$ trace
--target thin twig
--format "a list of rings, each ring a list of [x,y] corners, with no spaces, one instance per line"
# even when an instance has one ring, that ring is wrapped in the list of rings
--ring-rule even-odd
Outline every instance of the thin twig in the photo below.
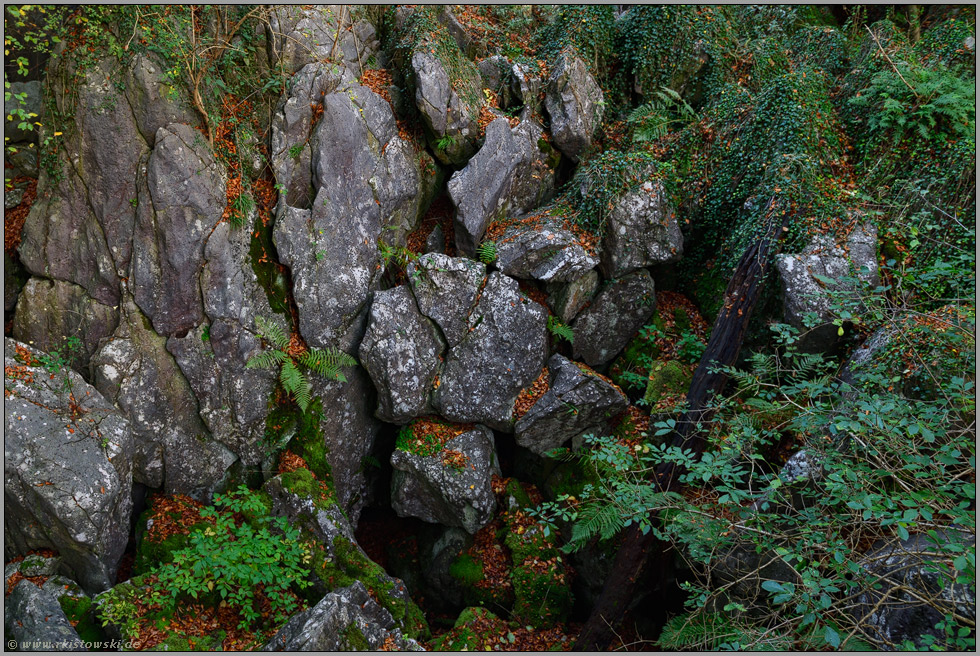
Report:
[[[872,37],[882,53],[903,82],[913,93],[918,100],[919,95],[913,87],[907,82],[880,43],[877,37],[869,27],[865,26],[867,30]]]

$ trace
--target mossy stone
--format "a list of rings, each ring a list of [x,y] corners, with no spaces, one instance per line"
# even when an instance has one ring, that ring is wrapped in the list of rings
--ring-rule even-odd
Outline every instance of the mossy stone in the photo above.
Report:
[[[550,628],[565,621],[572,606],[573,599],[571,589],[567,582],[560,581],[556,566],[545,572],[540,572],[528,566],[519,566],[512,572],[511,579],[514,587],[516,600],[513,612],[513,619],[537,628]]]
[[[461,553],[453,562],[450,566],[449,571],[450,575],[467,585],[472,585],[479,581],[483,580],[484,574],[482,565],[466,553]]]
[[[668,394],[682,394],[686,392],[691,382],[692,375],[680,362],[673,360],[656,362],[651,369],[650,376],[644,397],[644,401],[651,406],[656,405],[662,397]]]

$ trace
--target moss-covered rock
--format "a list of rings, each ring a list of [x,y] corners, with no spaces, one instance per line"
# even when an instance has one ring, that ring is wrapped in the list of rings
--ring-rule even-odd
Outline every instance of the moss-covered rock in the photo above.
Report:
[[[484,643],[491,641],[496,642],[499,633],[507,628],[505,622],[488,610],[481,607],[468,607],[461,612],[452,630],[444,634],[435,640],[431,646],[433,650],[442,651],[482,651]]]
[[[675,360],[655,362],[651,368],[648,383],[644,397],[644,401],[650,406],[654,406],[665,396],[681,395],[686,393],[691,381],[692,374],[683,364]]]

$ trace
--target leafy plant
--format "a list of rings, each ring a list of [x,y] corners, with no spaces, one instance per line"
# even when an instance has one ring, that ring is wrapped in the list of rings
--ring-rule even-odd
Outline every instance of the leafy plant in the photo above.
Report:
[[[298,339],[290,340],[280,326],[258,315],[255,320],[258,334],[273,347],[250,358],[245,367],[266,369],[280,366],[280,382],[284,390],[294,398],[302,410],[306,411],[312,399],[312,386],[307,376],[299,367],[302,366],[325,378],[347,382],[340,368],[347,366],[354,366],[358,363],[353,357],[335,348],[304,347]]]
[[[59,349],[54,349],[48,352],[41,352],[35,360],[50,374],[52,380],[58,381],[58,393],[72,398],[72,387],[70,374],[72,363],[82,352],[82,342],[78,337],[74,336],[63,337],[64,346]]]
[[[563,339],[572,344],[574,337],[574,333],[572,329],[553,315],[549,315],[547,323],[548,331],[558,339]]]
[[[156,570],[159,588],[170,597],[169,605],[173,608],[179,599],[210,600],[231,605],[241,616],[240,628],[251,628],[262,616],[256,605],[256,593],[260,591],[270,603],[276,623],[284,621],[298,608],[298,601],[291,588],[303,589],[309,586],[307,567],[312,558],[310,551],[300,540],[300,531],[283,517],[271,518],[260,497],[241,485],[238,490],[227,495],[215,497],[215,507],[203,507],[200,512],[202,518],[214,520],[212,524],[191,533],[189,547],[173,553],[173,561]],[[235,522],[236,513],[251,517],[252,521]]]
[[[497,250],[495,242],[488,240],[483,242],[477,247],[476,254],[480,261],[486,264],[491,264],[495,262],[497,258]]]
[[[696,114],[689,104],[675,91],[666,87],[662,87],[654,93],[651,101],[638,107],[630,113],[627,119],[627,124],[632,128],[634,140],[638,142],[654,141],[666,136],[672,126],[679,127],[686,123],[696,120]]]
[[[446,134],[438,139],[435,144],[436,148],[443,151],[447,150],[451,148],[457,144],[458,138],[454,135]]]

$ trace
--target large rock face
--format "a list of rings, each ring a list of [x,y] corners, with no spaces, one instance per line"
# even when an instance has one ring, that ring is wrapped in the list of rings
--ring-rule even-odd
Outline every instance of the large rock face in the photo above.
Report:
[[[445,346],[434,323],[420,313],[409,288],[404,285],[394,289],[375,293],[371,308],[368,327],[359,349],[360,361],[370,375],[378,392],[378,418],[388,422],[402,424],[415,417],[430,413],[429,394],[439,366],[439,357]]]
[[[312,62],[338,63],[350,70],[360,70],[367,67],[368,60],[378,52],[379,44],[373,25],[367,20],[353,20],[349,6],[337,5],[275,5],[271,7],[267,29],[272,46],[269,56],[272,69],[281,68],[290,75]]]
[[[551,74],[546,87],[545,107],[551,119],[551,130],[552,138],[557,148],[575,162],[579,161],[579,156],[591,145],[595,131],[601,123],[603,112],[603,93],[581,59],[572,57],[567,53],[563,53]]]
[[[150,147],[154,146],[158,130],[172,123],[195,126],[199,123],[200,118],[185,97],[183,90],[178,86],[172,86],[164,74],[164,67],[153,53],[138,53],[132,60],[126,72],[125,95],[133,111],[138,129],[144,140]]]
[[[212,440],[198,413],[198,400],[174,358],[167,350],[165,338],[146,328],[147,319],[128,297],[123,303],[121,324],[111,338],[105,340],[91,362],[94,386],[120,409],[132,427],[134,442],[133,450],[134,480],[153,488],[162,488],[167,494],[185,494],[206,502],[219,490],[229,467],[239,458],[224,446]]]
[[[4,612],[5,631],[8,639],[4,646],[11,651],[87,651],[86,647],[69,621],[55,596],[27,580],[22,580],[16,586],[6,600]]]
[[[578,315],[572,327],[574,332],[573,355],[595,368],[610,363],[627,344],[632,337],[646,322],[656,309],[656,300],[653,280],[646,270],[640,270],[616,280],[611,281],[602,289],[589,306]]]
[[[362,583],[358,581],[351,585],[329,593],[315,606],[294,616],[264,647],[263,651],[309,651],[322,652],[379,650],[384,646],[399,651],[423,651],[417,642],[400,634],[390,613],[375,601]]]
[[[450,347],[456,347],[469,331],[468,318],[486,278],[486,265],[466,258],[454,258],[444,254],[433,254],[422,255],[408,267],[408,278],[421,313],[436,322]]]
[[[399,516],[420,518],[425,521],[463,528],[472,535],[492,519],[496,501],[491,486],[491,476],[499,471],[495,455],[493,433],[486,428],[479,426],[473,430],[461,434],[445,443],[443,449],[430,457],[397,449],[392,454],[391,462],[394,470],[392,481],[392,507]],[[445,457],[449,452],[455,452],[457,461]]]
[[[32,550],[48,548],[58,550],[64,564],[87,591],[104,590],[114,583],[117,567],[126,547],[132,503],[132,438],[129,424],[112,408],[110,403],[75,373],[62,371],[52,378],[46,369],[21,361],[41,357],[41,353],[7,338],[4,343],[5,387],[5,442],[4,529],[6,558]]]
[[[683,241],[675,210],[666,197],[662,181],[647,181],[636,190],[621,197],[609,215],[602,248],[602,272],[608,278],[615,278],[642,267],[679,261],[683,253]]]
[[[571,439],[589,432],[603,431],[611,418],[625,411],[629,404],[628,399],[622,391],[593,372],[585,369],[556,353],[548,360],[548,367],[550,382],[548,391],[515,423],[515,438],[517,443],[541,455]]]
[[[141,191],[133,257],[133,291],[136,302],[152,322],[155,330],[161,335],[182,337],[191,329],[201,324],[204,318],[199,282],[206,238],[221,218],[226,204],[224,173],[215,160],[206,141],[199,132],[186,125],[172,124],[158,130],[155,147],[147,163],[146,188]]]
[[[546,309],[520,294],[516,280],[495,272],[490,275],[475,307],[469,316],[469,331],[461,341],[449,350],[438,388],[433,396],[433,406],[450,421],[482,423],[498,430],[512,431],[511,421],[514,403],[519,393],[539,375],[547,354]]]
[[[418,213],[420,180],[412,148],[399,137],[390,105],[365,87],[353,87],[323,97],[323,115],[312,134],[312,184],[316,197],[309,211],[287,206],[279,212],[273,236],[282,262],[290,268],[294,283],[293,292],[300,310],[300,331],[313,346],[338,346],[352,352],[358,339],[368,294],[378,277],[378,242],[384,228],[414,226]]]
[[[860,295],[859,285],[868,285],[873,289],[880,284],[876,258],[877,228],[870,223],[853,229],[843,246],[838,244],[829,236],[817,235],[800,254],[787,254],[776,256],[776,266],[780,279],[784,303],[784,320],[789,324],[803,329],[805,314],[814,313],[822,324],[808,332],[800,339],[800,348],[811,351],[826,351],[836,343],[838,327],[830,323],[834,317],[830,311],[832,300],[855,303]],[[851,311],[859,314],[860,308]]]

